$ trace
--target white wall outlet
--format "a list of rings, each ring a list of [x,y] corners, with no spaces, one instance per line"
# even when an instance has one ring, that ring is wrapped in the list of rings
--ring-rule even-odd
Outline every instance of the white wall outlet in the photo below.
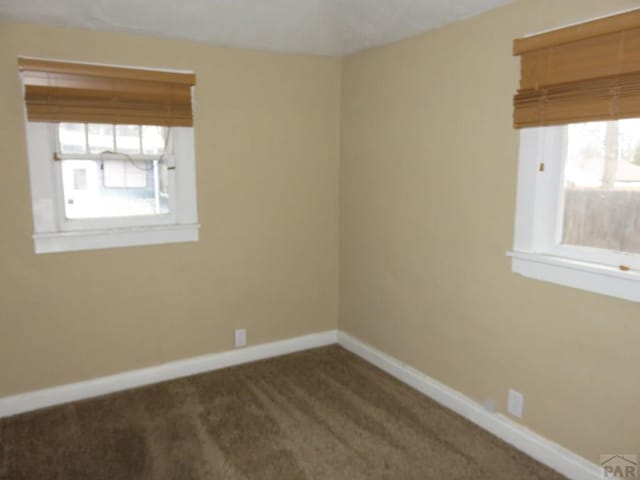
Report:
[[[236,348],[243,347],[247,345],[247,330],[245,329],[236,329],[235,332],[235,346]]]
[[[524,396],[520,393],[514,390],[509,389],[508,396],[508,412],[515,417],[522,418],[524,405]]]

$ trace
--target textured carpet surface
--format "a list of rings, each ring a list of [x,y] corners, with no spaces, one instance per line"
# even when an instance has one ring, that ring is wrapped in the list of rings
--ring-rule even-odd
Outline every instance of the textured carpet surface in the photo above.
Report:
[[[252,479],[294,480],[300,479],[363,480],[389,479],[444,480],[466,479],[483,480],[559,480],[564,478],[339,347],[331,346],[52,408],[0,420],[0,478],[4,480],[120,480],[151,479],[157,480]]]

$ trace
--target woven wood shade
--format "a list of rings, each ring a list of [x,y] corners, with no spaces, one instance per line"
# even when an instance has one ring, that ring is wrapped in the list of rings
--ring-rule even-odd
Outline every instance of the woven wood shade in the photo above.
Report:
[[[514,54],[521,56],[521,73],[520,88],[514,98],[514,124],[516,128],[640,117],[640,8],[629,12],[514,41]]]
[[[20,58],[19,67],[25,89],[25,100],[28,120],[38,122],[70,122],[180,126],[192,126],[191,88],[195,83],[195,74],[187,74],[60,62]]]

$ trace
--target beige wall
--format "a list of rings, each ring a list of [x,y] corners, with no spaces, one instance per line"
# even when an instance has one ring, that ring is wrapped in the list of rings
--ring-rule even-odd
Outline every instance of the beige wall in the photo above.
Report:
[[[233,328],[248,327],[250,345],[337,328],[339,117],[341,61],[313,56],[269,54],[127,35],[81,31],[8,22],[0,24],[0,139],[2,167],[0,178],[0,244],[0,396],[21,392],[232,348]],[[193,69],[197,75],[195,126],[201,242],[195,243],[35,256],[31,240],[32,224],[21,93],[15,56],[20,55],[142,66]]]
[[[525,394],[524,424],[597,462],[600,452],[639,452],[640,424],[636,413],[640,399],[640,305],[528,279],[512,274],[506,252],[512,245],[518,145],[518,133],[512,129],[512,98],[518,83],[518,60],[511,55],[512,38],[640,5],[638,1],[602,0],[526,0],[406,41],[351,56],[343,62],[341,201],[341,328],[399,358],[479,401],[494,397],[504,413],[507,390],[511,386]]]
[[[528,0],[389,46],[339,59],[262,53],[141,37],[36,26],[10,22],[0,24],[0,143],[4,159],[0,185],[2,248],[0,252],[0,396],[232,348],[232,329],[246,326],[253,344],[337,327],[338,259],[340,255],[340,327],[478,400],[497,398],[501,412],[509,386],[526,395],[524,424],[597,462],[599,453],[637,451],[638,432],[640,309],[639,305],[527,279],[512,274],[505,254],[512,242],[518,137],[511,127],[511,98],[517,86],[518,61],[510,55],[514,37],[638,5],[636,0]],[[198,80],[196,95],[196,143],[201,241],[197,243],[34,256],[22,110],[16,55],[196,70]]]

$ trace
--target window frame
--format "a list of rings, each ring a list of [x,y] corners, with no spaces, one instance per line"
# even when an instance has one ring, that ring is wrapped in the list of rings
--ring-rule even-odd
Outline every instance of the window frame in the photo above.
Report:
[[[53,159],[58,150],[57,133],[57,123],[27,122],[26,128],[34,227],[33,234],[35,253],[44,253],[197,241],[199,225],[197,218],[194,142],[193,127],[171,127],[171,154],[168,160],[173,168],[169,170],[169,214],[149,215],[88,219],[67,219],[65,213],[61,162]],[[63,154],[60,158],[90,158],[92,154]]]
[[[513,250],[508,253],[512,260],[512,271],[528,277],[633,301],[640,302],[640,254],[617,252],[594,248],[561,244],[563,214],[564,168],[568,126],[523,127],[520,131],[520,142],[514,244]],[[542,162],[545,166],[542,172],[539,167]]]

